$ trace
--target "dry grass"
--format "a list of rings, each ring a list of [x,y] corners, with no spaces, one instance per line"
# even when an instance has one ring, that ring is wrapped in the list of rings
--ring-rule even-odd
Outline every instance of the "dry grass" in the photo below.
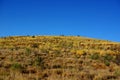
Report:
[[[120,43],[112,42],[103,40],[99,40],[81,37],[73,36],[14,36],[12,37],[8,37],[0,38],[0,80],[120,80]]]

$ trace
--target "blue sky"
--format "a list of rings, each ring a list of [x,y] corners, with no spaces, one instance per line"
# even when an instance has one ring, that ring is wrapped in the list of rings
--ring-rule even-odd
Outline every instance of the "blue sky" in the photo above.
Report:
[[[119,41],[120,43],[120,0],[0,0],[0,36],[5,36],[24,35],[62,35],[60,34],[69,35],[78,35],[95,38],[108,40],[115,41]]]

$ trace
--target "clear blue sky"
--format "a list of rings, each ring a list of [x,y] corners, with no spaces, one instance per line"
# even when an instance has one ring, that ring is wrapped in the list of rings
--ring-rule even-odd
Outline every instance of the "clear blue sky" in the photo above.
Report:
[[[120,41],[120,0],[0,0],[0,36],[5,36],[24,35],[62,35],[60,34],[69,35],[78,35],[95,38],[109,40],[116,41]]]

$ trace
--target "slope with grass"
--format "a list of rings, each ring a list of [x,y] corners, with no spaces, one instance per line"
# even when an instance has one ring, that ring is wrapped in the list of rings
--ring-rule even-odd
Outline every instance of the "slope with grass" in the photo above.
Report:
[[[88,38],[77,36],[10,36],[12,37],[8,37],[0,38],[0,80],[120,80],[120,43],[103,40],[100,40]]]

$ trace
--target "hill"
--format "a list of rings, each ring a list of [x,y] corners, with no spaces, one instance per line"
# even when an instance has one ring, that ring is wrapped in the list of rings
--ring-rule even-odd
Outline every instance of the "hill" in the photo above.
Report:
[[[120,80],[120,43],[103,40],[88,38],[77,36],[12,36],[10,37],[6,37],[0,38],[0,80]]]

